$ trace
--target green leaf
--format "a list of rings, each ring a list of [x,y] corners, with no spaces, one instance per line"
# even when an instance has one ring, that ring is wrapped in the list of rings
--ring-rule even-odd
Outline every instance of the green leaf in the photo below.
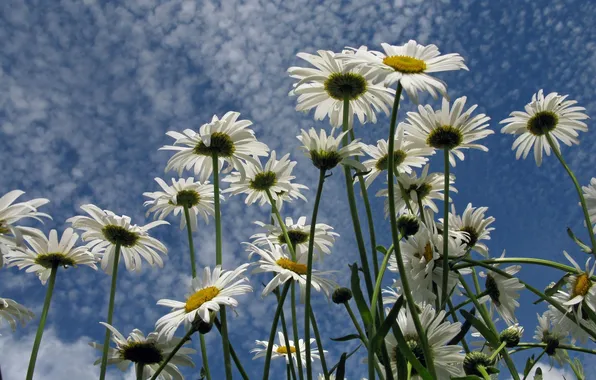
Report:
[[[459,344],[460,341],[465,338],[466,335],[470,329],[472,325],[470,321],[466,319],[462,325],[462,327],[460,331],[453,339],[446,344],[449,345],[455,345]],[[475,315],[476,310],[473,306],[469,313],[473,315]]]
[[[572,228],[567,227],[567,233],[570,238],[578,245],[583,252],[590,254],[592,253],[592,249],[584,243],[578,238],[575,235],[571,229]]]
[[[346,356],[346,360],[359,350],[360,347],[362,347],[362,345],[358,345],[353,351]],[[340,363],[340,362],[338,362],[330,369],[329,374],[333,374],[334,372],[338,367]],[[341,361],[341,359],[339,360]]]
[[[450,379],[455,380],[483,380],[482,378],[475,375],[467,375],[469,376],[459,377],[453,377]]]
[[[383,253],[383,255],[386,255],[387,254],[387,250],[384,246],[380,245],[378,245],[377,247],[376,245],[376,250],[379,252]]]
[[[367,305],[360,286],[360,280],[358,272],[359,268],[357,263],[350,266],[351,272],[351,287],[352,293],[361,317],[368,331],[370,331],[370,327],[372,324],[372,318],[370,310]]]
[[[335,338],[330,338],[331,340],[341,342],[357,339],[360,339],[360,336],[357,334],[350,334],[341,337]]]
[[[460,310],[460,312],[464,318],[468,321],[480,332],[485,339],[494,346],[498,346],[499,342],[499,338],[480,320],[470,313],[464,310]]]
[[[345,377],[345,366],[347,358],[347,354],[344,352],[341,356],[340,360],[338,363],[336,378],[337,379],[344,379]]]
[[[403,294],[397,300],[390,311],[378,330],[377,329],[375,336],[371,340],[372,349],[377,352],[383,342],[385,337],[391,328],[396,319],[399,312],[403,304]]]
[[[523,374],[525,378],[527,376],[534,365],[535,361],[535,357],[533,353],[530,357],[528,357],[525,365]]]

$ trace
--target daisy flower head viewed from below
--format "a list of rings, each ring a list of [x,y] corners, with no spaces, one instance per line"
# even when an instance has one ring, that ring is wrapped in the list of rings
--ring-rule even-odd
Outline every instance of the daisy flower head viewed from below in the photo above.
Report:
[[[509,118],[502,120],[501,124],[507,124],[501,129],[501,133],[519,135],[513,143],[512,150],[516,150],[516,160],[521,157],[526,158],[531,150],[534,149],[534,156],[537,166],[541,166],[544,151],[548,157],[552,149],[547,138],[550,137],[554,146],[560,152],[560,141],[569,146],[573,144],[579,144],[578,131],[586,132],[589,128],[582,120],[588,119],[584,107],[574,106],[578,102],[574,100],[567,100],[568,95],[560,95],[555,92],[544,95],[543,90],[540,90],[532,96],[532,101],[526,105],[524,111],[515,111],[511,113]]]
[[[278,160],[275,151],[272,151],[269,159],[264,167],[258,160],[254,163],[247,163],[245,167],[245,174],[234,172],[222,180],[225,182],[230,182],[230,187],[222,192],[233,195],[246,194],[245,204],[249,205],[258,201],[261,206],[265,204],[271,204],[267,191],[276,203],[277,210],[281,209],[283,202],[289,199],[282,195],[286,195],[291,199],[301,198],[306,202],[306,198],[301,194],[301,190],[309,189],[305,186],[300,184],[296,184],[291,182],[296,177],[291,174],[297,162],[289,160],[289,154],[285,155]]]
[[[168,150],[176,152],[168,161],[165,171],[176,170],[180,176],[184,170],[189,170],[194,167],[194,174],[199,176],[199,181],[203,183],[208,180],[213,171],[213,156],[216,155],[218,160],[218,172],[223,169],[227,172],[235,169],[244,175],[244,162],[258,164],[257,156],[267,156],[269,149],[264,143],[257,141],[252,130],[248,128],[253,123],[248,120],[238,120],[240,113],[229,111],[220,120],[215,114],[211,122],[201,126],[198,133],[190,129],[186,129],[181,133],[173,131],[167,132],[167,135],[175,139],[174,145],[163,146],[160,150]]]
[[[0,298],[0,326],[1,328],[4,320],[11,328],[14,332],[18,323],[19,323],[23,326],[29,321],[33,319],[35,315],[31,311],[24,306],[11,299],[5,298]]]
[[[164,220],[169,214],[173,212],[175,216],[181,213],[180,230],[185,228],[184,208],[187,207],[190,216],[191,230],[197,231],[197,216],[202,216],[206,223],[209,223],[209,216],[214,215],[214,186],[208,182],[203,183],[199,182],[195,182],[193,177],[185,179],[172,180],[172,185],[170,186],[160,178],[155,178],[155,180],[164,191],[146,192],[142,195],[152,199],[145,202],[143,206],[151,206],[147,212],[147,216],[154,211],[154,219]]]
[[[325,130],[321,130],[318,134],[315,129],[311,128],[308,132],[304,130],[301,131],[301,135],[297,136],[298,140],[303,144],[302,148],[310,159],[315,167],[321,170],[330,170],[334,168],[339,164],[350,166],[359,171],[366,170],[365,166],[352,157],[363,155],[362,146],[358,139],[352,141],[347,145],[342,147],[342,140],[348,131],[342,132],[336,137],[333,136],[335,129],[328,135]]]
[[[214,267],[213,272],[209,267],[205,267],[203,277],[196,277],[192,279],[190,292],[184,302],[167,299],[158,300],[157,305],[172,307],[171,311],[156,322],[156,329],[160,336],[166,336],[168,340],[172,339],[179,325],[183,322],[187,328],[197,318],[207,323],[211,322],[210,313],[219,311],[221,306],[238,307],[238,302],[234,297],[252,292],[252,288],[244,274],[250,264],[244,264],[231,271],[223,270],[219,265]]]
[[[303,253],[308,251],[308,247],[310,236],[310,231],[311,225],[306,224],[306,217],[301,215],[296,222],[290,217],[285,217],[285,223],[289,239],[296,252]],[[326,224],[320,223],[315,224],[314,246],[314,250],[319,258],[331,254],[331,249],[335,241],[339,234],[332,231],[332,227]],[[260,222],[254,222],[258,225],[267,230],[267,232],[259,233],[252,235],[253,243],[260,247],[268,247],[272,244],[282,245],[286,244],[286,240],[282,230],[279,226],[267,224]]]
[[[487,152],[488,148],[475,142],[495,132],[487,128],[490,118],[484,114],[479,114],[473,117],[471,115],[478,105],[474,105],[464,112],[465,105],[467,98],[463,96],[455,100],[452,105],[443,97],[441,109],[434,111],[430,105],[423,106],[419,105],[417,112],[408,112],[406,122],[402,124],[408,139],[432,148],[448,150],[449,161],[452,166],[456,165],[455,157],[464,160],[464,155],[461,149],[475,148]]]
[[[488,247],[480,240],[490,240],[490,232],[494,230],[490,225],[495,221],[495,217],[485,217],[485,213],[488,211],[488,207],[473,207],[469,202],[462,216],[457,215],[453,203],[451,206],[451,212],[449,215],[449,230],[456,231],[463,233],[462,237],[466,240],[467,248],[475,251],[486,257],[488,256]],[[439,218],[439,228],[443,229],[443,219]]]
[[[101,267],[106,273],[111,275],[117,247],[118,246],[126,267],[128,271],[140,271],[142,258],[146,260],[151,266],[156,265],[163,268],[163,261],[159,253],[167,254],[167,248],[158,240],[150,236],[147,231],[159,225],[170,223],[163,221],[155,221],[144,226],[132,225],[129,216],[119,216],[108,210],[103,210],[93,204],[87,204],[80,207],[90,216],[78,216],[72,217],[67,220],[75,228],[83,230],[82,239],[87,242],[87,247],[96,255],[101,256]]]
[[[545,351],[550,358],[556,360],[561,365],[563,364],[565,357],[563,353],[563,349],[556,349],[562,344],[569,344],[568,333],[567,331],[563,330],[561,324],[558,324],[553,321],[551,313],[547,311],[542,314],[542,316],[537,314],[538,322],[535,332],[534,339],[541,343],[546,344]]]
[[[414,103],[418,103],[418,92],[427,92],[437,99],[437,92],[447,98],[447,86],[443,81],[433,77],[428,73],[459,70],[468,70],[463,58],[457,53],[441,55],[436,45],[422,45],[411,39],[403,45],[392,45],[385,43],[380,44],[385,52],[369,50],[364,46],[358,49],[352,48],[350,54],[341,54],[340,57],[349,68],[362,68],[376,81],[383,80],[386,87],[399,82]]]
[[[44,236],[24,236],[30,248],[23,250],[14,250],[8,253],[5,257],[9,266],[15,266],[22,270],[26,268],[28,272],[35,272],[39,278],[41,282],[45,285],[53,269],[61,266],[65,268],[72,266],[82,265],[86,265],[96,270],[96,258],[94,254],[90,252],[86,246],[75,247],[79,236],[72,228],[67,228],[58,240],[58,234],[55,229],[51,230],[48,237]]]
[[[271,359],[285,358],[287,364],[288,364],[291,356],[296,366],[298,359],[297,357],[295,344],[293,340],[288,339],[290,353],[288,350],[288,346],[286,343],[286,338],[282,332],[278,331],[278,344],[273,343]],[[257,347],[253,348],[250,352],[254,354],[253,360],[266,356],[267,350],[269,345],[268,341],[255,340]],[[302,363],[306,363],[306,345],[303,339],[298,339],[298,346],[300,349],[300,353],[299,353]],[[315,359],[320,359],[320,354],[318,348],[315,346],[310,348],[311,354],[311,362]],[[309,345],[313,345],[316,339],[310,339]],[[323,353],[328,352],[325,349]]]
[[[322,120],[328,116],[333,127],[339,127],[343,124],[344,104],[345,100],[349,102],[348,119],[348,126],[352,127],[355,114],[362,125],[367,122],[377,123],[376,113],[383,111],[388,116],[394,99],[395,91],[373,83],[361,70],[348,69],[335,53],[323,50],[319,50],[316,55],[305,53],[298,53],[297,56],[311,64],[315,68],[291,67],[287,70],[291,77],[299,80],[289,95],[298,95],[296,111],[306,111],[315,108],[314,120]]]
[[[425,157],[435,154],[434,149],[418,142],[407,139],[404,135],[403,123],[399,123],[397,131],[394,140],[394,149],[393,156],[396,171],[400,173],[412,174],[412,168],[422,168],[429,159]],[[362,148],[371,159],[364,161],[365,171],[369,173],[364,176],[366,188],[382,173],[387,171],[389,153],[388,150],[388,142],[385,140],[378,140],[376,145],[363,145]]]
[[[174,338],[167,340],[159,336],[155,331],[145,337],[141,330],[134,329],[126,339],[115,327],[103,322],[99,322],[112,332],[111,339],[115,344],[116,348],[109,347],[108,352],[108,364],[114,364],[123,372],[127,370],[131,363],[143,365],[143,370],[142,379],[147,379],[154,375],[162,363],[182,340],[179,338]],[[197,351],[189,347],[185,347],[189,341],[186,341],[166,365],[158,377],[161,380],[183,380],[184,378],[177,365],[192,367],[195,366],[190,356]],[[105,347],[101,344],[93,342],[89,345],[100,351]],[[97,365],[102,361],[99,359],[93,364]]]

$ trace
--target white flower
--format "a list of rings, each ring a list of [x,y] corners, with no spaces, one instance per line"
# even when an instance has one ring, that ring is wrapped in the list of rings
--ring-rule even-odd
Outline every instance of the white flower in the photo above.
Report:
[[[593,333],[596,333],[596,323],[590,320],[588,315],[584,313],[579,313],[575,311],[578,309],[573,309],[564,313],[560,312],[554,305],[549,305],[549,309],[548,312],[553,324],[558,325],[559,330],[568,332],[571,337],[571,342],[575,343],[578,339],[582,344],[586,344],[588,338],[592,339],[589,334],[584,328]],[[562,306],[570,298],[564,293],[557,292],[553,297],[554,301]],[[567,307],[563,306],[564,310]]]
[[[408,112],[406,122],[402,124],[406,134],[410,140],[438,149],[447,149],[451,166],[456,166],[455,156],[464,161],[464,155],[461,149],[475,148],[487,152],[488,148],[475,142],[494,133],[485,122],[491,119],[484,114],[479,114],[473,117],[471,115],[478,105],[474,105],[464,112],[463,111],[467,98],[463,96],[455,100],[451,108],[448,99],[442,98],[442,109],[434,111],[430,105],[418,106],[418,112]]]
[[[314,166],[321,170],[331,170],[339,164],[352,167],[359,171],[365,171],[367,168],[352,156],[363,156],[362,145],[358,139],[352,141],[347,145],[342,147],[342,139],[349,131],[342,132],[336,137],[333,136],[335,129],[328,135],[323,129],[318,135],[313,127],[309,131],[301,130],[301,135],[297,136],[298,140],[303,144],[302,148],[307,156],[311,158]]]
[[[138,363],[143,364],[143,373],[142,378],[147,379],[154,375],[162,362],[166,359],[176,346],[180,342],[181,338],[174,338],[170,340],[166,340],[155,332],[150,333],[146,338],[139,329],[134,329],[126,339],[115,327],[103,322],[99,322],[112,332],[111,339],[116,344],[116,348],[109,347],[108,352],[108,364],[114,364],[123,372],[127,370],[131,363]],[[174,355],[164,368],[157,378],[161,380],[183,380],[184,378],[177,366],[179,365],[193,367],[195,366],[190,356],[197,351],[189,347],[185,347],[189,341],[186,341],[183,345]],[[89,344],[102,352],[104,345],[93,342]],[[101,361],[101,357],[93,364],[98,365]]]
[[[301,290],[301,302],[304,301],[306,283],[307,263],[308,258],[306,253],[298,254],[296,261],[286,254],[282,246],[270,244],[268,249],[262,249],[253,244],[248,244],[249,257],[255,254],[261,256],[252,273],[265,273],[270,272],[275,274],[274,278],[269,282],[262,292],[262,296],[266,296],[274,289],[290,280],[298,282]],[[331,271],[319,271],[313,268],[312,272],[311,285],[314,290],[324,292],[328,298],[338,286],[335,282],[324,277],[334,273]]]
[[[467,244],[467,248],[474,250],[486,257],[488,256],[488,247],[479,240],[490,240],[490,232],[495,228],[487,227],[495,221],[495,217],[489,217],[485,218],[485,214],[488,209],[487,207],[473,207],[469,202],[462,216],[456,215],[455,207],[452,203],[451,207],[451,211],[449,215],[449,230],[462,232]],[[443,220],[441,217],[439,227],[443,229]]]
[[[592,178],[590,182],[589,186],[582,186],[583,193],[590,218],[593,225],[596,220],[596,178]]]
[[[588,126],[580,120],[588,119],[587,115],[582,112],[586,108],[574,106],[578,101],[566,100],[568,95],[563,96],[553,91],[544,97],[542,89],[532,96],[532,101],[525,106],[525,111],[517,111],[510,113],[511,117],[499,122],[507,125],[502,128],[500,132],[519,135],[513,143],[512,150],[517,149],[516,160],[523,156],[524,160],[528,155],[530,151],[534,146],[534,156],[537,166],[541,166],[543,150],[549,156],[551,149],[546,137],[547,132],[552,138],[555,146],[560,151],[559,140],[569,146],[573,144],[579,144],[577,131],[588,131]]]
[[[387,287],[381,291],[383,296],[383,305],[390,304],[395,304],[399,298],[402,294],[401,289],[400,282],[396,280],[395,279],[392,285]]]
[[[294,199],[300,198],[306,201],[306,198],[299,192],[304,189],[308,189],[305,185],[297,184],[290,182],[296,177],[291,175],[297,161],[289,161],[289,153],[277,160],[276,152],[272,151],[269,159],[264,168],[259,161],[247,163],[245,167],[245,175],[235,172],[223,179],[224,182],[230,182],[230,187],[222,192],[227,193],[231,193],[232,195],[247,194],[245,202],[248,205],[259,201],[259,205],[270,204],[267,191],[271,193],[272,198],[275,200],[277,208],[281,209],[284,200],[288,200],[281,194],[285,194]]]
[[[202,125],[198,133],[190,129],[186,129],[182,133],[171,131],[166,134],[175,139],[174,145],[163,146],[160,150],[167,150],[176,151],[167,164],[165,171],[176,169],[181,176],[184,169],[190,170],[194,165],[194,173],[199,176],[200,182],[207,182],[213,170],[212,155],[216,154],[218,158],[218,171],[222,170],[223,166],[227,163],[224,173],[235,169],[244,174],[244,162],[257,164],[257,156],[266,156],[269,149],[265,144],[258,141],[254,136],[254,131],[248,128],[253,123],[248,120],[237,120],[241,113],[236,112],[227,112],[220,120],[215,114],[210,123]]]
[[[221,266],[216,266],[211,273],[210,267],[205,267],[203,278],[196,277],[192,279],[191,291],[187,296],[185,302],[167,299],[158,300],[157,305],[172,307],[171,311],[156,322],[156,329],[160,336],[166,336],[169,341],[181,323],[184,322],[187,328],[197,317],[206,322],[210,322],[210,312],[219,311],[221,306],[237,307],[238,303],[234,297],[252,292],[252,288],[243,274],[250,265],[244,264],[232,271],[222,270]]]
[[[214,214],[214,186],[208,182],[203,183],[199,182],[195,182],[193,177],[176,180],[172,178],[172,186],[167,185],[167,183],[160,178],[155,178],[155,180],[164,191],[152,192],[146,192],[142,195],[153,199],[145,202],[143,206],[153,206],[147,211],[147,215],[155,211],[154,219],[164,220],[172,211],[176,216],[181,213],[180,229],[184,229],[186,224],[184,216],[184,206],[186,205],[188,209],[190,217],[191,227],[192,231],[197,231],[197,218],[200,214],[206,223],[210,223],[208,217]]]
[[[13,225],[22,219],[31,218],[41,221],[40,217],[52,218],[47,214],[39,212],[36,209],[46,204],[50,201],[44,198],[38,198],[23,202],[12,203],[18,198],[25,193],[20,190],[14,190],[7,193],[0,198],[0,269],[3,265],[3,254],[8,252],[13,249],[23,249],[23,236],[43,236],[42,232],[34,228]]]
[[[158,252],[167,254],[167,248],[156,239],[148,235],[147,231],[156,226],[169,223],[165,221],[155,221],[144,226],[132,225],[130,217],[126,216],[118,216],[109,210],[102,210],[93,204],[87,204],[80,207],[92,217],[78,216],[72,217],[67,220],[75,228],[83,230],[82,239],[87,242],[87,247],[95,254],[101,256],[101,267],[106,273],[111,274],[117,245],[119,245],[121,254],[128,271],[140,271],[142,257],[151,265],[157,264],[159,267],[163,267],[163,261]]]
[[[348,98],[350,107],[348,114],[350,128],[353,124],[354,113],[358,118],[361,124],[368,122],[376,123],[377,119],[376,113],[382,111],[389,115],[390,107],[393,102],[395,91],[375,84],[360,71],[348,69],[335,53],[323,50],[319,50],[317,55],[298,53],[298,57],[312,64],[316,68],[289,67],[288,71],[291,77],[299,80],[289,95],[298,95],[296,111],[307,111],[316,108],[314,116],[315,120],[323,120],[327,115],[333,127],[341,126],[343,121],[344,99]]]
[[[442,192],[444,189],[445,177],[443,173],[434,172],[428,175],[429,165],[425,165],[420,177],[417,177],[416,173],[400,175],[397,179],[399,185],[394,187],[396,210],[398,214],[404,212],[408,209],[406,197],[408,197],[410,206],[415,214],[418,212],[418,199],[420,198],[423,207],[428,207],[436,213],[439,212],[434,200],[443,200],[444,196]],[[449,175],[450,193],[457,193],[457,189],[452,186],[455,181],[455,175]],[[388,197],[388,189],[382,189],[376,195]],[[385,201],[385,215],[389,216],[389,207],[388,198]],[[451,197],[448,201],[451,202]]]
[[[427,336],[429,347],[433,358],[438,380],[445,380],[449,379],[453,376],[463,376],[463,361],[465,357],[460,346],[446,344],[460,332],[461,328],[461,323],[451,323],[445,319],[445,311],[441,310],[438,315],[430,305],[426,305],[420,314],[420,321]],[[403,334],[406,341],[416,357],[424,363],[425,361],[421,343],[410,312],[402,308],[398,314],[397,321],[398,325]],[[394,376],[397,376],[397,355],[402,355],[398,348],[397,342],[392,332],[385,337],[385,341],[389,355],[392,372]],[[411,379],[416,380],[420,379],[420,377],[413,368]]]
[[[420,168],[426,164],[428,160],[425,156],[434,155],[436,150],[418,142],[407,139],[404,135],[403,123],[398,124],[397,132],[394,138],[394,164],[397,171],[401,173],[412,174],[412,168]],[[367,188],[377,177],[381,173],[387,171],[388,161],[388,141],[384,140],[378,140],[376,145],[364,145],[363,150],[372,158],[363,162],[366,171],[371,171],[363,177]]]
[[[537,314],[539,324],[536,328],[534,338],[536,341],[547,344],[546,351],[549,357],[553,358],[561,365],[563,365],[565,357],[563,349],[557,350],[558,346],[561,344],[569,344],[568,335],[568,331],[562,329],[561,324],[554,323],[550,311],[545,311],[542,316]]]
[[[6,321],[14,332],[16,329],[17,323],[19,323],[23,326],[30,320],[34,318],[34,314],[28,309],[24,306],[11,299],[5,298],[0,298],[0,327],[2,324],[2,320]]]
[[[86,246],[75,247],[79,236],[72,228],[67,228],[59,241],[56,229],[50,230],[49,237],[43,236],[25,236],[25,239],[31,248],[24,250],[14,250],[5,255],[7,261],[9,266],[17,266],[20,270],[27,268],[26,272],[35,272],[44,286],[51,273],[52,268],[61,266],[65,267],[81,265],[86,265],[96,270],[96,258],[94,254],[90,252]]]
[[[285,224],[290,240],[297,251],[302,252],[308,252],[308,246],[309,242],[311,225],[306,225],[306,217],[302,216],[295,223],[291,217],[286,217]],[[332,231],[332,227],[326,224],[320,223],[315,224],[314,244],[314,252],[318,253],[317,257],[322,258],[324,254],[329,255],[336,238],[340,235]],[[284,245],[286,241],[281,228],[275,225],[266,224],[258,221],[254,223],[266,229],[267,233],[258,233],[251,236],[255,245],[262,247],[268,247],[270,243]]]
[[[373,76],[375,80],[384,80],[385,85],[389,86],[399,81],[413,102],[418,103],[418,92],[423,91],[429,92],[436,99],[438,91],[442,96],[447,97],[447,88],[444,82],[427,74],[430,73],[463,69],[468,70],[462,57],[456,53],[441,55],[436,45],[423,46],[410,39],[406,44],[399,46],[390,45],[386,43],[380,44],[385,52],[369,51],[364,46],[357,49],[351,48],[353,53],[340,55],[349,67],[361,67],[366,70],[368,75]]]
[[[293,340],[288,340],[290,348],[290,355],[288,352],[285,337],[282,332],[278,332],[278,338],[279,344],[273,344],[272,350],[271,359],[284,358],[288,364],[290,356],[291,356],[297,366],[297,361],[296,348]],[[250,352],[255,354],[253,360],[267,356],[268,341],[255,340],[257,347],[253,348]],[[299,339],[298,344],[300,351],[301,362],[306,364],[306,347],[304,339]],[[311,347],[311,362],[315,359],[320,359],[320,354],[317,347]],[[310,339],[309,345],[312,345],[315,341],[315,339]],[[327,352],[327,349],[322,352]]]

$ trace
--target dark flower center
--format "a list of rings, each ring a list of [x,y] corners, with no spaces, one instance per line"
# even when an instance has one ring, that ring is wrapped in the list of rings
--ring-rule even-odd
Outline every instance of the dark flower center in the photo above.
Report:
[[[398,150],[393,152],[393,158],[394,166],[396,167],[400,165],[405,159],[407,155],[403,150]],[[382,171],[387,170],[388,166],[388,154],[386,154],[378,160],[375,166],[379,171]]]
[[[467,226],[460,229],[460,231],[468,233],[467,247],[469,248],[474,247],[478,240],[478,235],[476,231],[473,227]]]
[[[362,75],[354,73],[333,73],[324,81],[324,88],[330,97],[337,100],[343,100],[347,98],[349,100],[354,100],[366,92],[367,88],[367,81]]]
[[[231,157],[235,151],[235,147],[233,142],[229,136],[225,133],[219,132],[214,132],[211,137],[210,146],[206,146],[202,141],[197,144],[193,151],[196,155],[211,156],[215,154],[219,157]]]
[[[486,290],[491,299],[496,306],[500,306],[501,305],[500,298],[500,292],[498,288],[497,283],[493,276],[491,274],[487,274],[485,285]]]
[[[322,170],[330,170],[337,166],[341,162],[342,158],[336,151],[325,151],[319,150],[321,151],[311,151],[310,156],[314,166]]]
[[[139,239],[139,235],[126,229],[123,227],[115,225],[106,225],[102,230],[103,235],[110,243],[115,244],[119,244],[123,247],[132,247],[137,243]]]
[[[6,234],[10,232],[10,230],[7,225],[6,222],[0,220],[0,234]]]
[[[420,343],[419,343],[418,339],[414,338],[410,338],[406,337],[408,346],[414,355],[419,361],[422,366],[426,368],[426,361],[423,350]],[[394,360],[398,361],[397,360],[397,355],[402,355],[399,350],[397,345],[394,352]],[[419,374],[416,369],[412,366],[412,376]]]
[[[155,343],[141,342],[133,342],[128,344],[124,347],[120,349],[120,354],[122,358],[131,361],[135,363],[140,363],[147,365],[156,364],[162,362],[164,358],[161,351],[157,347]]]
[[[51,268],[54,266],[61,266],[65,267],[70,266],[74,266],[76,263],[72,258],[68,257],[62,253],[49,253],[45,254],[41,254],[36,257],[35,263],[44,267],[45,268]]]
[[[434,129],[428,136],[426,142],[428,145],[437,149],[445,149],[449,150],[454,148],[458,146],[462,143],[463,139],[463,135],[458,129],[448,125],[444,125]]]
[[[200,197],[199,193],[194,190],[182,190],[178,192],[176,199],[177,205],[184,206],[188,206],[186,207],[190,208],[196,205],[200,202]]]
[[[288,236],[291,243],[293,247],[295,247],[299,244],[301,244],[307,242],[309,238],[309,234],[300,230],[288,230]],[[280,244],[285,244],[286,240],[283,234],[283,233],[278,236],[278,240]]]
[[[265,191],[271,188],[275,184],[277,179],[275,172],[271,171],[266,171],[268,172],[263,172],[256,174],[254,179],[250,181],[249,187],[253,189],[259,191]]]
[[[546,111],[542,111],[537,113],[528,120],[527,126],[528,130],[535,136],[541,136],[555,129],[557,125],[558,121],[558,116],[554,112]]]
[[[489,356],[481,352],[471,352],[466,355],[464,360],[463,365],[464,370],[467,375],[473,375],[482,377],[483,375],[478,369],[478,365],[487,368],[493,365],[493,360],[490,360]]]

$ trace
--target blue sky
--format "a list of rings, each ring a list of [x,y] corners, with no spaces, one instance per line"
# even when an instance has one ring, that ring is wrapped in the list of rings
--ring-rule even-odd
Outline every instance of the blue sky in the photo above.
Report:
[[[302,127],[330,128],[327,121],[314,122],[311,115],[294,112],[295,99],[287,97],[293,81],[285,72],[288,67],[303,63],[295,53],[364,45],[378,50],[381,42],[401,44],[412,38],[423,44],[435,43],[443,53],[457,52],[463,56],[471,71],[443,74],[452,99],[463,95],[491,118],[491,128],[499,132],[498,122],[525,105],[536,90],[557,91],[579,101],[589,115],[596,115],[596,35],[592,22],[596,14],[596,4],[583,1],[385,1],[261,1],[225,2],[129,0],[120,1],[20,1],[0,3],[0,146],[1,194],[18,188],[28,192],[23,198],[46,197],[52,202],[41,210],[54,216],[44,227],[63,229],[67,218],[80,213],[79,206],[88,202],[133,218],[133,223],[146,224],[142,192],[157,190],[153,177],[172,178],[176,173],[162,173],[170,153],[156,149],[173,141],[164,132],[197,127],[230,109],[253,121],[258,138],[279,152],[289,152],[297,162],[297,181],[310,187],[306,197],[313,199],[317,174],[300,151],[296,136]],[[457,193],[453,198],[459,212],[468,204],[490,207],[488,213],[496,218],[489,248],[494,257],[506,248],[509,256],[532,256],[564,261],[563,248],[583,262],[584,256],[565,235],[568,226],[583,238],[581,211],[570,181],[552,156],[538,169],[532,159],[517,162],[510,148],[514,138],[497,133],[484,140],[490,152],[471,151],[455,169]],[[86,343],[102,339],[110,277],[85,267],[60,271],[38,365],[38,379],[97,378],[98,368],[91,366],[96,354]],[[120,271],[114,325],[125,334],[135,327],[147,333],[167,309],[154,305],[159,298],[183,298],[189,279],[186,239],[172,218],[172,226],[153,229],[154,235],[165,242],[170,250],[164,269],[145,267],[141,275]],[[336,170],[325,186],[319,220],[334,226],[341,236],[325,268],[340,271],[340,281],[348,272],[347,265],[358,258],[351,230],[341,171]],[[271,297],[261,300],[260,292],[243,298],[231,323],[233,343],[252,375],[257,376],[263,363],[251,361],[248,352],[256,339],[265,339],[275,303]],[[244,205],[242,196],[224,202],[224,262],[229,269],[248,260],[240,244],[258,230],[252,221],[267,220],[267,209]],[[7,379],[23,377],[38,319],[13,334],[6,330],[0,340],[0,363]],[[0,296],[15,299],[40,314],[45,290],[34,276],[13,268],[0,270]],[[594,174],[596,134],[589,132],[580,136],[581,145],[562,151],[584,186]],[[349,334],[344,311],[319,296],[314,301],[324,337]],[[214,265],[213,222],[195,235],[199,265]],[[531,341],[536,322],[535,314],[545,309],[530,304],[534,297],[526,292],[519,317],[526,330],[524,340]],[[377,125],[356,126],[356,134],[369,144],[387,136],[388,117],[382,117]],[[558,279],[556,272],[524,267],[522,277],[540,288]],[[381,242],[388,242],[388,224],[383,218],[382,199],[373,200]],[[329,361],[333,362],[354,345],[328,343]],[[310,214],[312,205],[298,202],[283,211],[294,217]],[[218,334],[209,334],[213,369],[220,360]],[[363,366],[351,360],[348,374],[360,375]],[[439,171],[443,162],[437,156],[431,168]],[[252,285],[258,290],[262,278],[252,277]],[[282,362],[274,362],[273,371],[283,371]],[[125,378],[114,370],[112,379]]]

